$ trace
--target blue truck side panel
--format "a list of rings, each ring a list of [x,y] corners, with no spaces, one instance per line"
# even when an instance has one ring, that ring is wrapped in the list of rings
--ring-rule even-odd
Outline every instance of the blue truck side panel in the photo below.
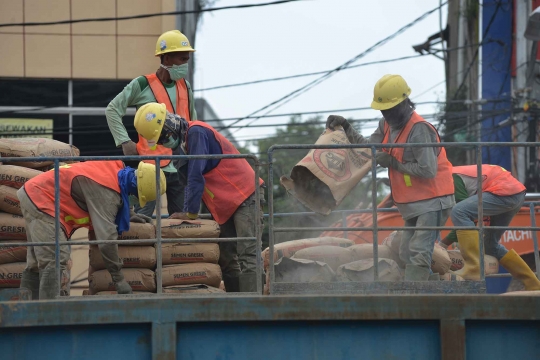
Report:
[[[482,8],[482,31],[484,42],[482,48],[482,62],[480,68],[482,76],[482,98],[489,101],[482,106],[482,142],[512,142],[510,126],[496,128],[497,124],[509,117],[511,113],[511,66],[512,44],[512,2],[501,0],[484,0]],[[506,147],[489,147],[483,149],[482,160],[484,164],[495,164],[511,170],[511,149]],[[486,117],[491,111],[495,111],[495,116]]]
[[[498,360],[538,358],[540,342],[540,297],[528,296],[457,295],[283,296],[248,297],[244,296],[203,297],[151,296],[127,295],[114,297],[100,297],[47,301],[0,302],[0,359],[116,359],[154,359],[167,360],[180,359],[215,360],[274,359],[278,360],[329,359],[438,359]]]

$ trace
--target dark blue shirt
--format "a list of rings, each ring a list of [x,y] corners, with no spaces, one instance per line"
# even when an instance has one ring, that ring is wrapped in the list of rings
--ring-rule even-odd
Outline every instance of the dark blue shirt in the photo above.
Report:
[[[205,180],[203,175],[215,168],[219,163],[220,159],[201,159],[199,160],[190,160],[188,164],[187,186],[185,192],[184,212],[195,213],[199,213],[200,203],[205,186]],[[212,131],[201,126],[193,126],[189,128],[187,136],[187,153],[190,155],[214,155],[223,154],[222,149],[215,137]]]

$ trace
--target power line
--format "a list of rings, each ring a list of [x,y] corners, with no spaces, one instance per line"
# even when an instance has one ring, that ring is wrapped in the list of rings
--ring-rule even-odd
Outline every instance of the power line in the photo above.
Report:
[[[83,19],[54,21],[48,22],[34,22],[12,23],[8,23],[0,24],[0,27],[21,26],[42,26],[79,23],[90,22],[97,22],[116,21],[138,19],[162,16],[188,14],[192,14],[233,9],[238,9],[276,5],[293,2],[304,1],[302,0],[281,0],[272,2],[257,4],[247,4],[210,8],[206,9],[183,11],[176,11],[156,13],[152,13],[129,16],[117,17],[87,18]]]
[[[385,38],[379,41],[361,53],[315,80],[282,97],[259,109],[251,113],[245,117],[237,120],[229,125],[234,125],[239,122],[258,113],[284,101],[296,95],[299,95],[319,84],[356,61],[397,36],[428,16],[432,13],[436,11],[442,6],[446,5],[449,2],[446,2],[441,5],[425,13],[416,19]],[[258,119],[256,117],[252,122]]]

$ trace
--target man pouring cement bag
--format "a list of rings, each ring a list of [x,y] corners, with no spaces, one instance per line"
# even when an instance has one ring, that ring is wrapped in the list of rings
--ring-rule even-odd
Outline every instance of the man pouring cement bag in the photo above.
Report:
[[[445,149],[441,147],[431,147],[386,148],[376,153],[376,160],[379,165],[388,169],[393,199],[405,222],[405,227],[427,227],[444,225],[455,202],[451,170],[452,166],[447,159]],[[342,116],[332,115],[328,117],[326,127],[332,130],[339,125],[343,127],[351,144],[368,143],[395,144],[420,143],[425,144],[440,143],[440,138],[435,128],[415,112],[415,106],[409,98],[411,90],[404,79],[398,75],[385,75],[376,83],[371,107],[376,110],[380,110],[384,118],[379,123],[377,130],[368,138],[361,136]],[[430,268],[434,246],[439,230],[417,230],[404,230],[400,250],[400,257],[406,264],[405,281],[422,281],[439,279],[438,274],[431,274]]]
[[[130,219],[140,221],[139,215],[130,212],[130,201],[139,201],[141,206],[156,199],[156,169],[154,165],[141,162],[136,170],[126,166],[120,161],[93,161],[64,165],[59,168],[60,184],[60,224],[59,241],[64,244],[79,227],[93,227],[97,240],[117,240],[119,234],[130,229]],[[17,193],[26,225],[28,243],[39,243],[55,241],[55,172],[51,170],[35,177],[27,182]],[[55,246],[29,246],[27,252],[27,265],[22,275],[21,288],[31,289],[33,299],[53,299],[60,293],[55,271]],[[99,248],[107,269],[111,275],[118,294],[129,294],[133,291],[121,272],[122,262],[119,258],[117,244],[100,244]],[[65,272],[70,255],[69,247],[65,245],[60,247],[60,267]],[[164,173],[160,169],[160,179],[161,193],[165,193],[166,185]]]
[[[483,216],[490,216],[490,226],[497,226],[504,227],[508,226],[513,218],[519,211],[525,200],[526,188],[509,172],[497,165],[482,165],[482,200]],[[458,204],[452,209],[451,216],[452,221],[455,226],[475,226],[474,221],[478,219],[478,194],[477,165],[470,165],[466,166],[457,166],[452,169],[455,189],[455,198]],[[500,243],[500,239],[506,230],[492,229],[485,229],[484,236],[485,254],[496,257],[502,266],[510,272],[513,277],[523,282],[526,290],[540,290],[540,282],[530,268],[514,249],[508,250]],[[442,242],[445,246],[449,246],[457,240],[464,260],[463,269],[453,272],[467,280],[480,280],[480,263],[479,234],[477,230],[456,230],[449,233]]]
[[[255,187],[255,174],[248,162],[244,159],[198,159],[188,161],[188,174],[183,213],[174,213],[170,218],[188,220],[197,220],[201,198],[215,220],[221,226],[221,237],[255,237],[255,225],[262,231],[262,207],[260,213],[255,215],[255,191],[259,191],[259,186]],[[183,118],[167,112],[164,104],[151,103],[143,106],[136,113],[134,125],[138,133],[147,140],[150,148],[159,144],[174,149],[174,154],[181,148],[187,155],[206,155],[239,154],[238,150],[222,135],[209,125],[200,121],[187,122]],[[219,264],[222,269],[224,282],[227,292],[256,292],[256,241],[239,241],[237,242],[221,242]],[[259,185],[263,186],[263,181],[259,178]],[[264,194],[260,191],[262,200]]]

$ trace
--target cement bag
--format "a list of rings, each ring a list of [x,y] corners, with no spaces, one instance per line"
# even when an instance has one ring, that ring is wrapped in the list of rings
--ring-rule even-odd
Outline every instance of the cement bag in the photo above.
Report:
[[[275,265],[275,282],[298,283],[306,283],[329,282],[334,281],[335,275],[334,271],[325,263],[317,261],[282,257]]]
[[[10,213],[16,215],[23,215],[20,207],[20,202],[17,196],[17,189],[3,185],[0,185],[0,211]]]
[[[161,221],[162,238],[218,238],[220,234],[220,228],[218,223],[212,220],[189,220],[165,219]]]
[[[190,263],[202,262],[207,263],[213,263],[217,264],[220,256],[219,246],[217,243],[181,244],[176,244],[170,243],[162,245],[162,257],[164,265]]]
[[[193,284],[189,285],[183,285],[171,286],[163,288],[163,293],[186,294],[224,294],[225,292],[224,290],[203,284]]]
[[[508,292],[500,294],[500,295],[505,296],[540,296],[540,291],[536,290],[537,291],[516,291]]]
[[[8,165],[0,165],[0,185],[3,185],[18,189],[22,187],[24,183],[36,176],[42,174],[41,171],[20,166]]]
[[[0,240],[11,240],[11,242],[15,242],[17,240],[26,240],[27,236],[26,235],[25,221],[22,216],[5,213],[0,212]]]
[[[23,246],[13,247],[7,246],[3,246],[3,243],[18,242],[22,241],[26,242],[26,240],[0,240],[0,264],[4,264],[18,262],[26,262],[27,248]]]
[[[346,196],[371,169],[371,157],[369,149],[313,149],[292,169],[290,177],[282,176],[279,181],[291,195],[313,211],[323,214],[328,214],[338,206]],[[343,129],[339,127],[334,131],[327,129],[319,138],[315,144],[322,145],[350,144]]]
[[[36,161],[26,162],[21,162],[3,163],[32,168],[37,168],[52,164],[54,161],[39,161],[38,157],[66,157],[79,156],[80,154],[79,149],[73,146],[55,140],[43,138],[24,138],[10,139],[4,138],[0,140],[0,155],[3,157],[36,157]]]
[[[274,261],[277,261],[279,258],[286,257],[290,258],[298,251],[302,249],[317,246],[328,245],[344,247],[348,247],[354,244],[354,242],[347,239],[332,237],[322,237],[318,238],[312,238],[288,241],[274,245]],[[269,267],[269,248],[267,248],[263,251],[262,255],[265,267]]]
[[[141,291],[154,292],[156,291],[155,272],[148,269],[127,268],[122,269],[125,279],[129,284],[133,291]],[[89,275],[89,289],[91,294],[95,294],[101,291],[114,291],[116,290],[110,274],[107,270],[98,270]]]
[[[373,244],[359,244],[351,246],[348,250],[351,254],[353,259],[350,261],[355,261],[360,260],[369,259],[373,258]],[[378,259],[384,258],[389,259],[393,259],[393,255],[391,250],[389,246],[385,245],[378,245]]]
[[[495,274],[499,273],[499,264],[498,260],[494,257],[489,255],[484,255],[484,265],[485,275]],[[462,268],[464,264],[463,258],[459,250],[451,250],[447,252],[452,261],[451,270],[458,270]]]
[[[367,259],[365,260],[360,260],[340,266],[337,271],[337,280],[344,282],[352,281],[365,282],[370,282],[374,281],[374,259]],[[384,259],[378,259],[379,281],[401,281],[403,277],[402,271],[394,260]]]
[[[26,267],[26,262],[15,262],[17,263],[12,263],[0,265],[0,288],[19,288],[22,276],[22,272]]]
[[[441,275],[443,275],[449,271],[452,262],[448,254],[447,250],[442,247],[436,243],[434,247],[431,264],[431,269],[434,273],[438,273]]]
[[[194,284],[203,284],[218,288],[222,278],[221,268],[216,264],[202,263],[195,263],[191,264],[167,265],[163,267],[162,274],[162,280],[163,286],[187,285]]]
[[[388,246],[391,251],[392,259],[397,263],[400,268],[404,269],[406,264],[401,259],[399,255],[402,238],[402,231],[393,231],[388,237],[383,240],[382,244]]]
[[[343,248],[335,246],[327,245],[323,245],[304,249],[297,251],[292,258],[294,258],[317,261],[322,262],[327,264],[335,271],[340,266],[347,263],[354,261],[352,254],[347,248]]]
[[[99,295],[103,296],[112,295],[118,295],[117,291],[101,291],[93,295]],[[133,291],[133,294],[152,294],[152,292],[148,291]],[[89,293],[88,295],[90,295]]]
[[[156,265],[156,252],[154,246],[118,246],[118,254],[123,263],[123,268],[136,268],[155,269]],[[95,270],[99,270],[106,269],[105,263],[102,257],[102,255],[97,245],[92,245],[89,249],[89,265]]]
[[[124,232],[118,236],[118,240],[128,240],[151,239],[156,239],[156,230],[154,225],[150,223],[138,223],[130,222],[130,229]],[[96,240],[96,236],[94,230],[89,230],[88,235],[89,240]],[[154,242],[142,243],[132,245],[128,244],[121,246],[131,246],[154,245]]]
[[[445,281],[465,281],[462,277],[451,273],[447,273],[443,275],[440,275],[440,280]]]

